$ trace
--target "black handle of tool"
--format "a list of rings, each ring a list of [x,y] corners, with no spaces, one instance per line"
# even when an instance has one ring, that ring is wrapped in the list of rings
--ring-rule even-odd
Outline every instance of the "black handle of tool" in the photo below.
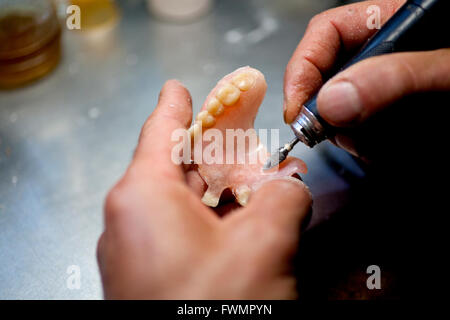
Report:
[[[436,24],[433,19],[444,14],[450,14],[447,10],[450,0],[410,0],[397,11],[348,63],[343,66],[339,71],[343,70],[358,62],[367,58],[384,54],[406,51],[415,51],[429,49],[434,45],[428,43],[432,37],[433,33],[445,32],[445,30],[436,30]],[[335,130],[324,120],[320,116],[317,110],[317,94],[305,104],[305,107],[312,112],[325,129],[327,138],[333,136]],[[444,34],[440,34],[439,37],[449,37]]]

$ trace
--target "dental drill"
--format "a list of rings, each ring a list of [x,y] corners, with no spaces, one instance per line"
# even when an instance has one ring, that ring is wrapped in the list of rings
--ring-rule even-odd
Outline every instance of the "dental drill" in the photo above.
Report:
[[[389,53],[421,50],[423,44],[429,36],[428,32],[439,32],[439,30],[430,30],[425,27],[437,16],[444,10],[444,5],[448,5],[449,0],[409,0],[387,21],[352,59],[338,71],[344,70],[360,61],[371,57]],[[264,166],[265,171],[266,170],[276,166],[286,159],[288,154],[299,141],[312,148],[313,147],[326,139],[331,138],[336,134],[336,129],[322,119],[317,109],[317,94],[305,104],[296,119],[292,122],[290,126],[296,137],[273,153]]]

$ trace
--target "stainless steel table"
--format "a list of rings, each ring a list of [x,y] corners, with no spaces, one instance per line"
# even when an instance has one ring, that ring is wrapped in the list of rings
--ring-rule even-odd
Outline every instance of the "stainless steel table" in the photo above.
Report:
[[[39,82],[15,91],[0,91],[0,299],[97,299],[102,297],[101,285],[95,257],[96,242],[102,230],[102,204],[107,191],[125,170],[135,147],[141,125],[154,108],[160,88],[166,79],[178,78],[190,89],[194,102],[194,113],[198,111],[203,100],[219,78],[240,66],[250,65],[259,69],[265,74],[269,86],[267,94],[256,121],[256,128],[281,128],[280,137],[285,142],[291,137],[290,129],[282,123],[282,84],[284,69],[309,20],[314,14],[334,5],[334,1],[219,1],[209,15],[187,24],[174,24],[151,18],[141,0],[120,1],[121,23],[107,36],[94,39],[66,29],[63,36],[64,56],[57,70]],[[315,200],[312,227],[329,216],[345,203],[350,185],[345,176],[361,177],[362,173],[349,156],[326,143],[313,150],[299,145],[293,154],[307,161],[310,172],[303,177],[312,190]],[[67,268],[72,265],[79,266],[81,273],[81,289],[68,289],[67,284]]]

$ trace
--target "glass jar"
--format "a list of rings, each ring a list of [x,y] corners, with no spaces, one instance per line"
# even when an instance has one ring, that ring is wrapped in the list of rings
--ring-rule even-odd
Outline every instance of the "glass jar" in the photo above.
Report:
[[[81,26],[81,30],[84,32],[95,32],[112,29],[118,21],[119,15],[119,11],[116,4],[114,0],[70,0],[69,2],[74,5],[77,5],[82,13]]]
[[[178,22],[186,22],[191,21],[207,13],[211,9],[212,5],[212,0],[147,0],[147,4],[148,8],[156,17],[171,21]]]
[[[54,6],[51,0],[0,0],[0,88],[13,88],[24,84],[42,77],[51,71],[58,63],[60,59],[60,46],[61,30]]]

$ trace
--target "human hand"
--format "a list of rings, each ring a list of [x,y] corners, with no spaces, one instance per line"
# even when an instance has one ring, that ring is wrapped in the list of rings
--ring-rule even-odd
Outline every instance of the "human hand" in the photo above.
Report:
[[[329,123],[337,127],[352,127],[361,125],[404,96],[416,93],[431,91],[450,91],[450,48],[432,51],[398,53],[369,58],[360,62],[341,72],[331,79],[320,89],[317,102],[320,115]],[[375,1],[366,1],[329,10],[314,17],[311,21],[302,40],[295,51],[286,69],[284,91],[284,121],[290,123],[295,119],[301,107],[322,85],[324,76],[331,70],[340,54],[351,52],[362,45],[377,30],[370,30],[366,25],[368,16],[365,10],[372,5],[377,5],[380,9],[382,23],[388,20],[406,1],[402,0],[379,0]],[[332,141],[356,155],[357,151],[348,136],[338,134]]]
[[[230,206],[218,209],[226,215],[221,217],[199,200],[206,186],[196,170],[174,164],[171,159],[171,150],[175,143],[171,141],[171,133],[178,128],[187,128],[191,121],[192,114],[191,99],[188,92],[179,82],[172,80],[166,83],[161,91],[158,106],[143,126],[138,145],[131,163],[125,174],[109,193],[105,205],[105,230],[98,242],[98,260],[106,299],[268,299],[294,298],[296,294],[296,282],[292,272],[291,260],[296,251],[300,229],[309,213],[311,202],[310,194],[301,181],[273,181],[264,185],[252,195],[246,207],[230,210]]]

